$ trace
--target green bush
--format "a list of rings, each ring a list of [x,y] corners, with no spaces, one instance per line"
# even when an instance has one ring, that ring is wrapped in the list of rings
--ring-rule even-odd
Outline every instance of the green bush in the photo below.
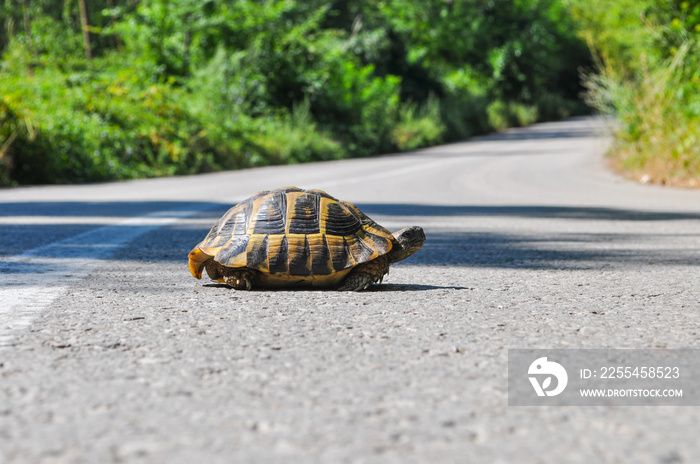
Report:
[[[432,96],[422,107],[415,104],[405,104],[401,112],[400,120],[393,130],[392,135],[392,139],[394,143],[399,150],[413,150],[419,148],[437,144],[441,142],[446,127],[441,123],[440,112],[440,104],[436,97]]]
[[[0,100],[0,186],[6,186],[16,184],[13,180],[12,173],[13,158],[10,152],[10,148],[17,138],[21,129],[19,126],[19,119],[12,111],[3,100]]]
[[[270,164],[292,164],[304,162],[339,159],[343,157],[343,152],[339,143],[332,139],[326,134],[318,130],[316,124],[311,117],[309,101],[306,100],[294,108],[291,114],[286,114],[277,118],[267,118],[261,125],[259,129],[252,137],[252,141],[261,154],[260,160],[253,160],[253,164],[259,164],[264,160]]]
[[[445,127],[445,140],[459,140],[493,130],[488,120],[487,109],[489,102],[490,80],[470,67],[464,66],[444,76],[442,82],[445,94],[440,101],[440,117]]]
[[[17,134],[14,141],[6,148],[6,155],[12,160],[11,177],[20,183],[79,182],[189,173],[208,169],[206,153],[214,150],[200,142],[204,128],[177,104],[177,92],[168,84],[155,84],[146,88],[134,87],[137,79],[125,68],[118,77],[91,72],[64,74],[51,69],[43,69],[28,77],[6,74],[0,75],[0,87],[4,88],[3,101],[13,120],[12,124]]]
[[[509,127],[522,127],[534,123],[538,118],[538,111],[536,106],[527,105],[512,102],[506,103],[497,99],[489,105],[487,109],[488,119],[491,126],[499,131]]]
[[[627,175],[652,182],[699,187],[700,183],[700,75],[697,64],[700,59],[700,7],[692,2],[680,1],[658,2],[651,0],[614,2],[607,0],[601,5],[576,0],[575,11],[584,26],[583,32],[600,57],[598,72],[587,76],[587,101],[601,112],[614,115],[619,122],[611,155],[614,165]]]
[[[326,71],[327,79],[312,99],[312,111],[318,115],[319,122],[328,127],[342,142],[349,154],[356,156],[365,156],[394,150],[391,140],[391,132],[399,118],[400,96],[400,77],[389,75],[380,77],[373,74],[375,68],[371,65],[362,66],[355,60],[339,60],[336,66],[329,67]]]
[[[578,94],[577,70],[589,60],[561,0],[455,0],[450,2],[279,0],[202,0],[91,0],[86,48],[76,1],[0,2],[0,148],[0,183],[68,183],[180,174],[253,166],[366,156],[461,139],[498,128],[569,115]]]

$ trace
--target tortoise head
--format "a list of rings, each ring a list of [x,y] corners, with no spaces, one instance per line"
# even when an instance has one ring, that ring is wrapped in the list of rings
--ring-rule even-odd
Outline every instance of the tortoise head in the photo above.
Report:
[[[400,261],[407,258],[415,253],[422,248],[426,238],[423,229],[418,226],[404,228],[392,234],[398,243],[398,247],[394,246],[387,255],[392,263]]]

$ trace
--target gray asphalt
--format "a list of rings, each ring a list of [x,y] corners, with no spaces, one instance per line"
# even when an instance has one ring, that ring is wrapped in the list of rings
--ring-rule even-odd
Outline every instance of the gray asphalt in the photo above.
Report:
[[[602,120],[585,118],[539,125],[408,154],[172,178],[92,185],[32,187],[0,191],[0,463],[206,463],[619,462],[659,463],[700,462],[700,415],[695,407],[508,407],[507,350],[511,348],[700,348],[700,192],[639,185],[608,173],[602,155],[610,143]],[[325,291],[235,291],[190,277],[186,255],[228,207],[257,191],[287,185],[321,189],[351,202],[391,230],[414,224],[424,226],[428,240],[422,252],[394,266],[384,283],[360,294]]]

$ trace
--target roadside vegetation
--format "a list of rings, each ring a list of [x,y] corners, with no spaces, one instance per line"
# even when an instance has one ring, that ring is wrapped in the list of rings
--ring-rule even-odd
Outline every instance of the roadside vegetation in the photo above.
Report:
[[[598,73],[586,76],[588,102],[602,112],[613,115],[617,118],[616,141],[611,153],[613,167],[639,181],[700,188],[700,44],[700,2],[675,0],[569,0],[569,6],[583,36],[594,52]]]
[[[580,71],[591,67],[591,56],[563,0],[447,0],[418,2],[410,0],[361,1],[357,0],[236,0],[0,0],[0,185],[83,182],[193,173],[253,166],[365,156],[426,146],[513,126],[585,113],[586,107],[581,101]],[[595,28],[594,18],[585,24]]]

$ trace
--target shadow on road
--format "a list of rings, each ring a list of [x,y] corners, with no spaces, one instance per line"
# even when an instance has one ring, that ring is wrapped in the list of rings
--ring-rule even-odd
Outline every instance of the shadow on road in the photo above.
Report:
[[[399,291],[403,292],[410,291],[421,291],[441,289],[462,290],[471,290],[471,287],[453,286],[442,286],[419,284],[396,284],[383,283],[370,286],[366,291],[369,292],[384,292]],[[271,291],[276,292],[294,291],[299,290],[292,287],[286,288],[253,288],[251,292],[267,292]],[[229,289],[231,288],[224,284],[218,283],[204,283],[203,287]],[[305,291],[316,291],[320,292],[327,291],[327,288],[304,288]],[[203,278],[206,279],[206,274]]]
[[[438,232],[429,234],[423,250],[406,263],[413,265],[438,265],[474,267],[543,269],[564,269],[575,270],[582,269],[621,268],[668,265],[697,266],[700,262],[700,250],[694,247],[680,248],[667,248],[662,245],[689,237],[670,233],[637,235],[630,234],[569,233],[563,234],[472,233],[468,232]]]
[[[604,234],[582,230],[576,233],[554,233],[550,231],[520,233],[511,231],[504,225],[503,230],[487,233],[464,230],[429,232],[424,250],[397,266],[448,266],[543,269],[594,269],[611,266],[660,265],[679,265],[696,266],[700,261],[700,251],[695,247],[665,247],[660,245],[696,237],[692,235],[674,234],[672,230],[659,234],[644,233],[641,224],[639,234],[608,233]],[[69,203],[24,203],[0,204],[0,216],[6,218],[0,230],[0,256],[19,255],[33,249],[33,256],[41,256],[41,246],[106,225],[112,227],[117,234],[120,227],[138,228],[147,226],[114,224],[114,218],[148,215],[167,218],[174,211],[196,211],[186,219],[155,229],[150,226],[133,242],[120,246],[111,259],[186,263],[188,251],[203,238],[214,223],[231,205],[222,203],[144,202],[115,202],[107,203],[73,202]],[[369,215],[407,216],[405,224],[420,223],[414,216],[477,216],[609,221],[667,221],[700,219],[700,213],[663,212],[607,208],[522,206],[470,206],[391,204],[365,204],[358,206]],[[1,267],[2,271],[11,273],[42,272],[37,266],[17,264]],[[73,243],[71,257],[92,257],[91,247],[80,248]],[[34,224],[34,216],[50,216],[54,223]],[[92,222],[85,224],[70,219],[91,217]],[[420,285],[402,290],[422,290]],[[99,217],[106,219],[100,224]]]
[[[358,204],[357,206],[368,215],[407,216],[475,216],[498,217],[541,218],[591,220],[624,221],[648,221],[691,220],[700,219],[700,213],[678,212],[664,212],[594,207],[567,207],[530,205],[520,206],[489,206],[467,205],[431,205],[409,204]]]
[[[574,138],[597,137],[604,133],[606,126],[605,120],[601,118],[594,118],[584,116],[571,118],[564,123],[559,123],[555,125],[549,124],[540,124],[526,128],[516,128],[470,139],[476,141],[516,141],[567,138]],[[575,125],[569,124],[578,121],[587,121],[591,123],[587,125]]]
[[[143,202],[92,202],[88,201],[80,202],[69,201],[71,202],[26,202],[0,203],[0,217],[23,216],[78,217],[122,217],[127,218],[160,212],[159,217],[168,217],[168,211],[190,210],[210,210],[221,209],[222,213],[232,205],[220,203],[198,202],[147,201]]]

